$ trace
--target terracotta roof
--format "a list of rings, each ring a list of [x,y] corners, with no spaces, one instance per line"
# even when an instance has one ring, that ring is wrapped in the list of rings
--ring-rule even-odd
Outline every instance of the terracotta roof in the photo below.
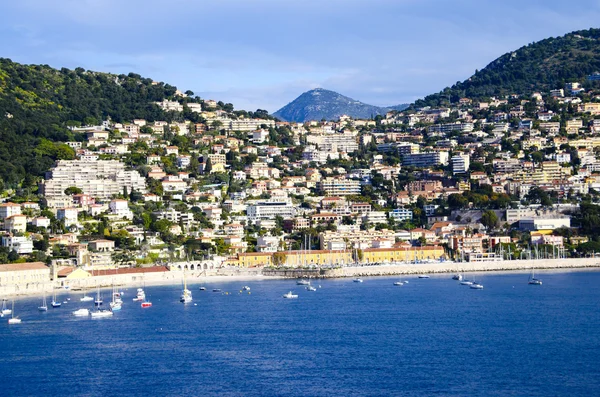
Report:
[[[75,269],[74,267],[73,267],[68,266],[64,267],[59,270],[58,269],[57,276],[60,277],[65,277],[72,273]]]
[[[39,270],[44,269],[48,270],[49,268],[42,262],[31,262],[29,263],[22,263],[4,264],[0,264],[0,272],[16,271]]]

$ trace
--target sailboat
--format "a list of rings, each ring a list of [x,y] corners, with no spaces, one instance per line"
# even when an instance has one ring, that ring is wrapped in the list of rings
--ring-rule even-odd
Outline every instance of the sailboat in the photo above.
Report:
[[[18,324],[22,322],[23,321],[19,318],[14,316],[14,299],[12,302],[12,307],[11,311],[12,317],[8,320],[8,324]]]
[[[184,284],[182,292],[182,294],[180,297],[180,302],[183,303],[187,303],[192,302],[192,293],[187,287],[186,279],[185,274],[185,270],[184,268],[183,275],[183,280]]]
[[[145,296],[144,295],[144,299],[142,303],[141,302],[141,307],[144,308],[148,308],[152,306],[152,303],[150,301],[149,302]]]
[[[2,315],[2,316],[11,314],[12,312],[12,310],[8,308],[7,307],[7,300],[5,297],[2,302],[2,310],[0,314]]]
[[[59,308],[61,306],[61,302],[56,300],[56,290],[57,289],[53,288],[53,299],[51,303],[51,306],[54,308]]]
[[[480,290],[484,288],[482,284],[478,282],[474,279],[469,287],[472,289],[476,289]]]
[[[113,316],[113,312],[110,310],[104,309],[100,309],[100,305],[97,305],[97,310],[90,313],[92,318],[100,318],[109,317]],[[100,301],[101,302],[100,292],[100,288],[98,286],[97,288],[97,296],[96,301]]]
[[[531,274],[528,283],[530,285],[542,285],[542,281],[539,279],[535,278],[534,269],[532,268]]]
[[[114,284],[113,282],[112,302],[111,300],[110,307],[112,311],[116,311],[121,310],[122,306],[122,301],[120,297],[120,293],[115,290]]]
[[[42,304],[39,308],[38,306],[38,310],[44,312],[48,310],[46,298],[46,296],[44,292]]]

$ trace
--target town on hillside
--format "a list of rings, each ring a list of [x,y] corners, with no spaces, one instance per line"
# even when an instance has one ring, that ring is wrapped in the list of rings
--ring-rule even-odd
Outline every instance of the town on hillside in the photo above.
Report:
[[[443,108],[411,108],[362,121],[343,116],[336,121],[280,122],[264,112],[240,112],[211,100],[186,104],[185,111],[195,113],[194,121],[182,117],[178,122],[135,120],[123,124],[105,120],[101,124],[70,127],[76,139],[65,143],[74,152],[73,160],[58,160],[32,188],[3,189],[0,207],[1,242],[0,263],[41,262],[52,266],[54,276],[66,277],[79,270],[90,272],[121,268],[140,268],[190,261],[208,262],[215,268],[291,267],[306,268],[445,260],[462,261],[485,261],[593,256],[600,250],[600,243],[591,240],[600,223],[598,200],[600,192],[600,90],[575,82],[529,96],[514,95],[482,101],[464,98]],[[155,104],[167,112],[184,113],[180,91],[174,97]]]

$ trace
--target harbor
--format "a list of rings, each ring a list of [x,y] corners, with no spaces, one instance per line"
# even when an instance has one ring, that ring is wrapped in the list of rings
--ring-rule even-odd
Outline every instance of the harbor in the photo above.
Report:
[[[430,261],[391,263],[369,263],[330,267],[324,266],[300,268],[290,268],[262,267],[250,268],[224,267],[205,270],[196,267],[192,270],[185,270],[187,279],[189,283],[224,281],[264,280],[284,278],[331,278],[431,274],[446,274],[481,272],[506,272],[532,270],[560,270],[564,271],[600,268],[600,260],[596,258],[564,258],[558,259],[473,262]],[[114,272],[97,273],[90,277],[71,279],[66,278],[21,284],[0,285],[0,297],[39,295],[50,292],[54,289],[87,290],[112,286],[131,287],[146,285],[170,285],[182,283],[185,264],[174,264],[173,266],[147,269],[139,268],[132,272],[121,270]]]

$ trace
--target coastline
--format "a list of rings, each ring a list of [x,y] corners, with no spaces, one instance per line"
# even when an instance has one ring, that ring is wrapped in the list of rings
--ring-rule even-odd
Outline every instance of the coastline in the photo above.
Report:
[[[208,272],[185,272],[186,282],[192,284],[235,282],[248,282],[260,280],[293,279],[301,277],[322,278],[383,277],[426,274],[437,275],[463,273],[494,273],[492,274],[527,272],[534,269],[538,272],[563,272],[600,270],[600,258],[576,258],[574,259],[520,260],[491,262],[444,262],[388,264],[353,266],[331,269],[264,269],[260,268],[242,269],[219,269]],[[184,272],[179,270],[163,272],[122,274],[107,276],[97,276],[81,279],[63,279],[53,282],[29,284],[24,287],[6,286],[0,287],[0,298],[35,296],[51,293],[53,289],[68,290],[75,293],[93,290],[97,288],[108,288],[114,285],[119,287],[132,288],[147,286],[178,285],[183,283]]]

